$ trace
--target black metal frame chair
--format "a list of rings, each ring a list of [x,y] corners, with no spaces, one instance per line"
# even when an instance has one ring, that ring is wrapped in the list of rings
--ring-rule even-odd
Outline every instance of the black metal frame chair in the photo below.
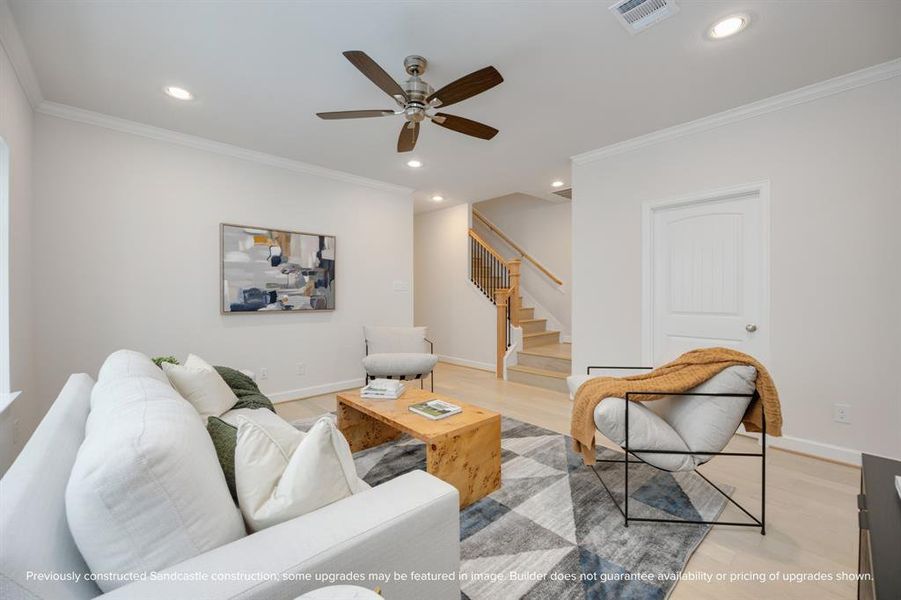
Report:
[[[596,468],[592,464],[591,468],[617,508],[624,517],[626,527],[632,522],[673,523],[734,526],[743,527],[759,527],[761,535],[765,535],[766,449],[766,418],[762,410],[761,445],[761,453],[739,452],[721,452],[683,451],[629,448],[629,406],[633,396],[665,395],[723,397],[750,397],[752,403],[759,398],[756,390],[751,394],[711,393],[687,393],[673,394],[666,392],[647,391],[641,392],[626,392],[625,397],[625,435],[623,449],[625,453],[623,460],[605,459],[596,459],[599,462],[624,464],[624,508],[618,503]],[[733,499],[733,498],[696,469],[693,471],[752,520],[752,522],[741,522],[651,518],[633,517],[629,515],[629,464],[643,463],[662,471],[666,470],[646,462],[635,454],[649,454],[721,456],[757,457],[761,459],[761,502],[759,519]],[[585,374],[590,375],[592,369],[623,370],[650,370],[650,367],[588,366]],[[629,460],[630,453],[638,460]]]
[[[425,377],[430,376],[430,391],[434,393],[434,368],[428,373],[415,374],[412,378],[412,380],[420,380],[420,385],[421,389],[424,389],[424,381]],[[434,343],[427,338],[423,338],[425,342],[429,343],[430,347],[430,353],[434,355]],[[368,339],[364,339],[365,347],[365,356],[369,356],[369,343]],[[375,377],[371,377],[366,371],[365,376],[365,384],[368,384],[371,379],[375,379]],[[399,380],[404,381],[408,380],[407,375],[398,376]],[[387,379],[393,379],[394,376],[390,375],[383,377]]]

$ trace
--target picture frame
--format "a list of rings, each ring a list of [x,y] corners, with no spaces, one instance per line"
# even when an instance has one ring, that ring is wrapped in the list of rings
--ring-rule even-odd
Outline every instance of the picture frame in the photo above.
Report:
[[[336,310],[336,235],[304,232],[283,229],[220,223],[220,314],[327,312]]]

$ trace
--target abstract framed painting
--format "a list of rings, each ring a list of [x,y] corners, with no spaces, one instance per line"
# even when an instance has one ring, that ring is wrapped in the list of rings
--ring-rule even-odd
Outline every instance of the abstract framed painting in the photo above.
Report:
[[[336,236],[221,223],[220,228],[221,297],[221,314],[230,314],[256,312],[269,313],[326,311],[335,310]]]

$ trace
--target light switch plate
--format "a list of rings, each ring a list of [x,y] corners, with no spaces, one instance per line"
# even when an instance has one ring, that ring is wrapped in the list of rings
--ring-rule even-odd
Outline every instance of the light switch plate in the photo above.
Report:
[[[395,280],[393,283],[393,290],[396,292],[405,292],[409,291],[409,287],[407,281]]]

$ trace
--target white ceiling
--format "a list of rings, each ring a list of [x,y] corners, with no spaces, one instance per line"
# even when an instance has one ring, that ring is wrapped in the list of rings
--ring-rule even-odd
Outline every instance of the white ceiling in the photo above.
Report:
[[[592,1],[344,2],[10,1],[45,99],[415,188],[417,211],[520,192],[547,197],[551,179],[569,180],[569,156],[757,100],[901,56],[901,1],[681,1],[678,15],[634,37],[626,32],[607,9],[612,0]],[[340,55],[348,49],[364,50],[396,78],[403,79],[402,58],[418,52],[431,62],[425,77],[435,88],[490,63],[504,75],[505,83],[446,111],[490,124],[502,132],[488,143],[425,123],[414,155],[426,164],[417,171],[403,165],[411,156],[394,152],[401,117],[328,122],[314,117],[316,111],[391,108],[393,102]],[[737,37],[715,43],[703,35],[715,19],[736,12],[751,13],[753,24]],[[193,103],[180,103],[160,93],[167,84],[183,85],[197,96]],[[427,200],[437,192],[447,198],[441,206]]]

